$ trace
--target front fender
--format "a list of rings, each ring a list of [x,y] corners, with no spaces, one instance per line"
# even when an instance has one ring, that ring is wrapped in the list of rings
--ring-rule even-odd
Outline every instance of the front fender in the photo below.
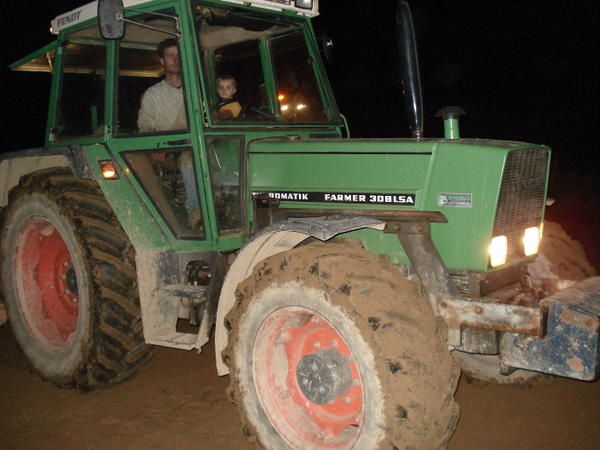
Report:
[[[368,217],[335,215],[326,217],[308,218],[276,223],[264,229],[243,246],[239,254],[229,270],[222,287],[218,305],[215,335],[215,346],[217,371],[220,376],[229,374],[229,369],[222,359],[221,354],[228,343],[228,333],[224,323],[225,316],[229,313],[235,301],[235,291],[238,285],[249,276],[259,262],[271,256],[291,249],[310,237],[325,241],[330,239],[339,234],[364,228],[383,230],[385,225],[382,221]]]

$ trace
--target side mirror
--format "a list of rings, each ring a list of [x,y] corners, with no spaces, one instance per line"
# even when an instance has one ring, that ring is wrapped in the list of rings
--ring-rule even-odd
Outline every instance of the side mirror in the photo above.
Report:
[[[98,0],[98,23],[101,35],[105,39],[111,40],[120,39],[125,35],[125,22],[123,19],[123,0]]]

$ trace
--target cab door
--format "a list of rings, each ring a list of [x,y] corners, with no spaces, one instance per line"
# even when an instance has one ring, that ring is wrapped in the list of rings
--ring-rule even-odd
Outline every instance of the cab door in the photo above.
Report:
[[[131,18],[155,29],[128,24],[125,36],[114,44],[115,62],[112,108],[112,130],[108,145],[125,172],[130,175],[131,182],[141,199],[162,229],[174,240],[201,241],[210,241],[210,236],[204,190],[200,174],[199,141],[196,137],[193,116],[193,96],[197,95],[196,82],[191,78],[193,71],[186,71],[189,58],[186,53],[185,41],[175,36],[178,31],[176,25],[179,12],[175,6],[165,8],[163,3],[162,9],[136,15]]]

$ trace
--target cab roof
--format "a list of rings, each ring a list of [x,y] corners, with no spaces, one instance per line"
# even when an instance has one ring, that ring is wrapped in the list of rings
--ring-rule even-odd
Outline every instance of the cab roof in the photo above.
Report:
[[[294,0],[220,0],[224,4],[230,3],[256,7],[257,8],[276,11],[292,11],[310,17],[318,16],[318,0],[313,0],[313,5],[312,9],[302,9],[294,6]],[[65,29],[77,24],[96,17],[97,16],[98,2],[94,1],[80,7],[62,14],[54,18],[51,22],[51,33],[56,34]],[[124,8],[133,7],[152,2],[153,0],[123,0]]]

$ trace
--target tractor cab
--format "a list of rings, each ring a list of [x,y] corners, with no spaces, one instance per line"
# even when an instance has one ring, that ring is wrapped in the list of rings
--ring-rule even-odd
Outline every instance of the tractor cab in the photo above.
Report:
[[[91,146],[95,155],[93,164],[102,170],[102,185],[111,190],[127,172],[134,175],[130,188],[151,212],[158,226],[155,242],[186,248],[220,250],[239,247],[248,230],[243,220],[247,213],[242,191],[244,151],[253,140],[277,136],[340,136],[342,121],[320,60],[309,18],[318,14],[317,2],[297,2],[293,5],[270,1],[244,2],[193,1],[190,10],[184,2],[127,1],[123,2],[92,3],[59,16],[52,21],[51,31],[57,35],[57,41],[10,66],[14,70],[51,72],[53,76],[46,145],[49,149],[67,146]],[[169,41],[176,52],[176,69],[167,67],[160,46]],[[142,247],[148,247],[147,229],[135,243]],[[171,70],[178,72],[172,85],[166,84]],[[165,88],[154,98],[148,93],[160,86]],[[221,94],[222,87],[230,89],[229,94]],[[141,234],[132,228],[132,236]]]

